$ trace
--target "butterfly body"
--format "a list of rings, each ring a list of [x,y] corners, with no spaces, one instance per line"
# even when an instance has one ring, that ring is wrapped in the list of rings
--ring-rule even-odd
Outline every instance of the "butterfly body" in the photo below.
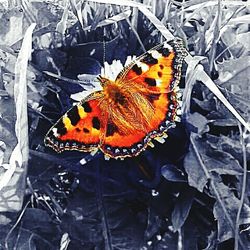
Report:
[[[177,110],[179,106],[177,94],[178,86],[180,80],[182,63],[186,54],[185,50],[180,40],[176,40],[169,43],[166,42],[148,51],[122,70],[114,82],[104,77],[99,77],[99,81],[104,90],[95,92],[68,111],[50,130],[45,138],[45,144],[51,147],[58,152],[66,150],[76,150],[90,152],[99,148],[106,156],[114,158],[123,158],[137,155],[148,146],[153,138],[166,137],[166,131],[171,127],[175,126],[175,120],[177,116]]]

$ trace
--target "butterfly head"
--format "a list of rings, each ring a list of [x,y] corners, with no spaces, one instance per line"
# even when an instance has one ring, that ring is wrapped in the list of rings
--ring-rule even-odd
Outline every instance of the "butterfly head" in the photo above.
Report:
[[[103,88],[108,84],[110,83],[110,80],[109,79],[104,77],[100,75],[96,78],[98,79],[100,83]]]

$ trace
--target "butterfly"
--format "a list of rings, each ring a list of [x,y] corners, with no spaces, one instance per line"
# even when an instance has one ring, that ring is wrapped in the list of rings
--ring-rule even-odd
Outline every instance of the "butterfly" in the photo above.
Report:
[[[136,156],[144,150],[148,145],[152,145],[152,138],[162,142],[167,135],[167,130],[175,126],[175,121],[179,119],[178,114],[180,107],[178,92],[182,71],[184,59],[187,54],[181,39],[176,39],[160,44],[149,50],[137,58],[122,70],[114,81],[104,77],[99,76],[99,80],[102,87],[102,91],[97,91],[91,94],[74,106],[60,118],[48,132],[44,139],[45,145],[50,147],[59,152],[66,150],[74,150],[95,153],[100,149],[104,154],[105,158],[110,158],[123,159],[126,157]]]

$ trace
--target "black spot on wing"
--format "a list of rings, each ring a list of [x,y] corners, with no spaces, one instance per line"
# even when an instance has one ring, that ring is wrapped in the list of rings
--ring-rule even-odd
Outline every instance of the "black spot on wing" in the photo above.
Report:
[[[57,131],[57,133],[61,135],[61,136],[66,134],[67,132],[67,130],[61,118],[56,125]]]
[[[116,132],[118,132],[118,129],[116,125],[112,123],[109,123],[107,127],[106,136],[109,137],[107,136],[111,136]]]
[[[163,48],[163,47],[159,49],[158,52],[160,53],[165,57],[169,56],[170,52],[168,48]]]
[[[89,103],[87,102],[86,102],[82,104],[82,108],[83,107],[85,112],[88,113],[89,113],[93,110],[92,109]]]
[[[81,128],[80,130],[77,126],[76,130],[77,132],[81,132]]]
[[[158,74],[159,77],[162,77],[162,72],[159,71]]]
[[[133,71],[138,75],[142,74],[142,70],[141,67],[139,67],[136,63],[132,68]]]
[[[156,80],[152,78],[144,78],[144,80],[148,85],[152,86],[156,86]]]
[[[88,133],[90,132],[89,129],[85,128],[83,128],[83,132]]]
[[[159,99],[160,95],[161,94],[149,94],[147,97],[147,98],[151,103],[154,102],[154,101]]]
[[[77,106],[74,106],[67,114],[67,115],[70,120],[72,125],[74,126],[79,122],[80,118],[78,111],[78,110]]]
[[[150,53],[146,53],[145,57],[141,60],[142,62],[147,64],[148,65],[154,65],[158,63],[158,60],[154,58],[153,57]]]
[[[93,128],[97,129],[98,131],[100,128],[100,119],[99,121],[98,117],[93,117],[92,122]]]
[[[161,70],[162,69],[165,67],[161,64],[159,65]]]

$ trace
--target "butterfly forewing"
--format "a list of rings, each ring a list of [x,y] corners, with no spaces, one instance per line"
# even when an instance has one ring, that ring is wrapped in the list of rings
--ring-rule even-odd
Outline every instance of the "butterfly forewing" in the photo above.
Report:
[[[179,83],[181,75],[183,61],[187,53],[180,38],[172,41],[163,43],[151,49],[139,57],[124,69],[118,76],[116,80],[126,84],[130,82],[139,86],[143,88],[147,88],[148,91],[158,91],[164,93],[171,92]]]

